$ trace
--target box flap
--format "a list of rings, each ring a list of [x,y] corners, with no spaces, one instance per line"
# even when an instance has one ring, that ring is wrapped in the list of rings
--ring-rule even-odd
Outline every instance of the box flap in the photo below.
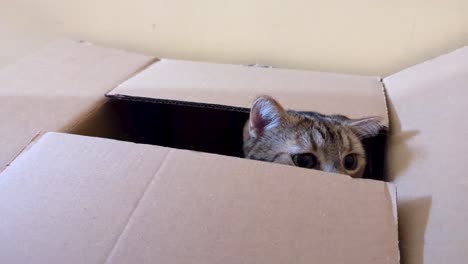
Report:
[[[384,182],[351,179],[345,176],[333,176],[322,172],[263,162],[110,140],[55,133],[48,133],[18,157],[0,176],[0,201],[0,215],[0,263],[23,263],[31,261],[45,263],[244,263],[394,263],[398,263],[398,249],[397,226],[394,220],[391,189]]]
[[[295,70],[255,67],[176,60],[162,59],[123,83],[107,94],[112,97],[140,99],[149,98],[178,103],[199,103],[214,107],[230,106],[240,108],[249,108],[255,97],[259,95],[267,94],[276,98],[285,106],[291,109],[307,111],[316,111],[328,114],[344,114],[350,117],[362,117],[371,115],[383,117],[385,124],[387,119],[387,115],[383,90],[380,78]]]
[[[468,106],[468,48],[466,47],[448,54],[404,70],[384,79],[389,101],[391,132],[388,159],[389,176],[397,185],[402,256],[404,263],[458,263],[465,263],[468,259],[468,232],[465,227],[468,222],[468,212],[466,204],[468,197],[468,180],[466,166],[468,155],[468,124],[467,120]]]
[[[118,50],[98,47],[87,43],[83,43],[67,40],[60,40],[52,43],[40,51],[0,70],[0,172],[40,131],[65,131],[72,127],[86,115],[100,106],[105,99],[103,95],[155,59],[150,57]]]

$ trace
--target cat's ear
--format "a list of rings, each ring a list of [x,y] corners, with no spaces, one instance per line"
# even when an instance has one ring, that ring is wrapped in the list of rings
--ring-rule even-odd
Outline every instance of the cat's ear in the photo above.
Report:
[[[274,99],[270,97],[266,96],[262,96],[257,98],[254,102],[250,112],[249,125],[249,132],[250,136],[257,137],[261,135],[264,131],[275,127],[279,125],[282,119],[286,114],[284,108]]]
[[[346,123],[353,131],[358,137],[362,139],[372,137],[378,135],[381,130],[387,128],[381,123],[381,118],[377,117],[368,117],[366,118],[356,119],[352,119],[345,121]]]

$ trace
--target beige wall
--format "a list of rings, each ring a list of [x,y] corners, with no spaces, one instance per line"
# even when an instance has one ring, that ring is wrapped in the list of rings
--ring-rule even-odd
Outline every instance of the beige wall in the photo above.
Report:
[[[385,75],[464,45],[468,45],[468,0],[391,0],[302,0],[237,0],[233,1],[211,0],[190,1],[170,0],[123,1],[118,0],[0,0],[0,33],[2,37],[0,55],[0,67],[35,49],[55,37],[64,36],[91,41],[96,43],[148,53],[163,57],[235,63],[260,63],[284,67],[378,75]]]

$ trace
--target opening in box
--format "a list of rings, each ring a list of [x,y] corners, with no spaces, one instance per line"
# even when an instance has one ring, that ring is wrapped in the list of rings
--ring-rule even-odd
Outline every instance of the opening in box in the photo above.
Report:
[[[169,101],[128,98],[113,98],[108,101],[98,110],[71,131],[76,134],[108,138],[125,141],[205,152],[236,157],[242,157],[242,134],[244,125],[249,115],[249,109],[243,108]],[[364,174],[365,178],[383,180],[383,166],[386,138],[385,133],[380,133],[377,137],[365,139],[363,143],[368,157],[368,163]]]

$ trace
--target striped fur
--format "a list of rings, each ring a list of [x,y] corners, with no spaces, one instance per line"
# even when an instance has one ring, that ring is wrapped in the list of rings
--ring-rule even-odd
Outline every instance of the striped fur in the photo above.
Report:
[[[318,161],[316,169],[335,173],[346,174],[356,178],[362,177],[366,164],[366,156],[361,139],[377,135],[383,127],[378,118],[372,117],[360,119],[350,119],[341,115],[324,115],[317,113],[307,113],[291,111],[286,111],[277,101],[270,97],[263,96],[256,99],[251,110],[250,117],[244,128],[244,154],[246,158],[290,165],[295,165],[291,156],[298,154],[309,153],[314,155]],[[357,163],[356,169],[347,170],[344,161],[345,157],[350,154],[354,156]]]

